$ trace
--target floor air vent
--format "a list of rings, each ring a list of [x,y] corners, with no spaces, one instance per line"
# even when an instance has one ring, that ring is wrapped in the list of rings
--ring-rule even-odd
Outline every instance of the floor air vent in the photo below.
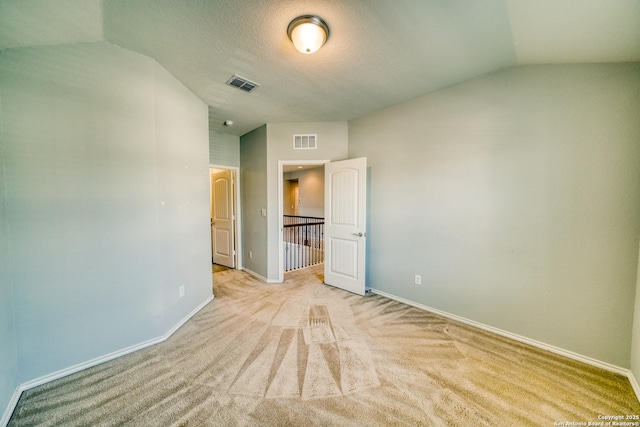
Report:
[[[259,84],[248,80],[235,74],[225,83],[247,92],[251,92],[255,89],[260,86]]]

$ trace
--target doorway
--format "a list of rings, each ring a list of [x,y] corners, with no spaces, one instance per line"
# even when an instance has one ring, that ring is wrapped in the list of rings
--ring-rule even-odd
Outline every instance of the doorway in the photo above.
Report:
[[[305,205],[306,196],[301,198],[300,191],[300,184],[299,179],[293,177],[289,180],[285,179],[285,173],[307,169],[322,168],[329,160],[288,160],[278,162],[278,188],[279,224],[279,249],[278,254],[279,276],[279,282],[284,281],[285,261],[285,245],[292,243],[285,242],[285,231],[284,217],[292,213],[296,216],[304,215],[309,217],[324,216],[323,207],[317,206],[317,203]],[[317,257],[316,251],[311,249],[311,257]],[[309,239],[307,238],[301,244],[308,246]],[[325,199],[323,193],[318,195],[321,200]],[[292,240],[288,238],[286,240]]]
[[[232,168],[221,166],[210,166],[210,209],[212,264],[234,269],[241,269],[240,230],[239,187],[238,172],[237,168]]]
[[[366,289],[366,233],[367,161],[366,157],[339,161],[278,161],[279,253],[279,282],[284,281],[284,245],[283,204],[284,170],[292,165],[322,165],[324,178],[324,199],[322,224],[326,226],[322,233],[326,252],[326,258],[323,253],[325,283],[364,296]]]
[[[285,166],[284,175],[285,173],[283,184],[283,211],[284,215],[297,216],[299,215],[299,202],[300,198],[299,191],[299,178],[293,178],[287,175],[291,173],[286,171],[288,170]]]

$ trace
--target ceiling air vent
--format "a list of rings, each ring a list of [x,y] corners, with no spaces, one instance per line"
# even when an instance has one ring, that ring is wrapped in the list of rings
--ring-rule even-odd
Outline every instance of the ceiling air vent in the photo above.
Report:
[[[317,134],[297,134],[293,136],[293,148],[297,150],[302,149],[317,149]]]
[[[260,86],[259,84],[248,80],[235,74],[225,83],[247,92],[251,92],[255,89]]]

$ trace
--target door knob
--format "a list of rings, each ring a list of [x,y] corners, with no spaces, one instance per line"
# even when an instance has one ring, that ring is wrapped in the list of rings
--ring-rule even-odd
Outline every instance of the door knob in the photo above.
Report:
[[[361,232],[357,233],[353,233],[351,234],[358,237],[362,237],[365,235]]]

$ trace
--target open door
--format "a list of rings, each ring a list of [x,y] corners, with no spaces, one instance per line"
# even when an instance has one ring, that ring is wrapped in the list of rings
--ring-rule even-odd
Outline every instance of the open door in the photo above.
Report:
[[[325,266],[324,279],[325,283],[363,296],[366,290],[365,277],[366,220],[366,170],[367,166],[366,157],[342,161],[325,163]]]
[[[212,253],[214,263],[231,268],[235,268],[234,220],[235,220],[233,197],[233,173],[229,170],[220,171],[211,174],[211,196],[212,206],[211,213]]]

